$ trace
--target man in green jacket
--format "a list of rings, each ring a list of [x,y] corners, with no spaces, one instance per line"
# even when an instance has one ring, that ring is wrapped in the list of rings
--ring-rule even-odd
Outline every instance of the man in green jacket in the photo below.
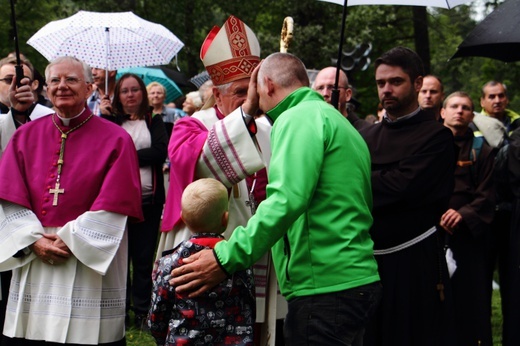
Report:
[[[366,145],[360,135],[338,111],[324,101],[320,94],[310,89],[305,67],[299,59],[288,53],[274,53],[265,59],[252,75],[247,99],[241,110],[246,114],[255,114],[259,107],[274,122],[271,135],[272,153],[268,174],[267,199],[260,204],[255,215],[250,219],[246,227],[237,227],[229,240],[220,242],[213,251],[203,251],[185,260],[186,265],[172,272],[174,278],[170,281],[178,293],[190,293],[190,297],[200,295],[234,272],[250,266],[271,248],[281,291],[289,303],[284,329],[286,345],[361,345],[366,322],[379,300],[381,288],[375,260],[373,256],[373,243],[368,232],[372,224],[371,208],[372,202],[370,179],[370,156]]]

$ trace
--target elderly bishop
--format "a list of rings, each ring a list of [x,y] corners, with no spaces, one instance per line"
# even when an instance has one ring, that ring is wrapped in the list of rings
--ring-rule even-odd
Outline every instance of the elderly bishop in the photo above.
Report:
[[[27,123],[15,132],[0,162],[0,271],[13,270],[1,346],[64,345],[97,345],[114,346],[125,345],[125,310],[127,259],[127,245],[126,225],[129,218],[137,220],[142,219],[139,173],[136,149],[129,135],[119,127],[99,117],[93,116],[85,103],[91,91],[92,76],[89,66],[74,57],[61,57],[51,62],[45,72],[48,92],[57,112]]]
[[[229,224],[224,234],[227,239],[238,225],[245,225],[254,212],[257,204],[265,198],[265,189],[267,178],[265,167],[269,161],[271,152],[269,138],[271,126],[265,118],[254,119],[241,110],[247,96],[251,74],[260,61],[260,47],[254,32],[238,18],[230,16],[221,28],[216,26],[210,31],[201,47],[200,57],[214,85],[211,97],[201,110],[176,122],[170,141],[168,151],[171,164],[169,189],[165,207],[161,238],[158,253],[172,248],[191,235],[180,218],[181,195],[185,187],[194,180],[209,177],[219,180],[230,190],[229,211]],[[262,336],[274,344],[275,332],[274,321],[283,317],[286,310],[278,304],[285,304],[281,296],[277,296],[276,279],[269,257],[265,256],[254,268],[256,281],[257,307],[256,322],[266,322],[270,320],[270,324],[264,323],[263,327],[270,325],[268,333],[265,329]]]

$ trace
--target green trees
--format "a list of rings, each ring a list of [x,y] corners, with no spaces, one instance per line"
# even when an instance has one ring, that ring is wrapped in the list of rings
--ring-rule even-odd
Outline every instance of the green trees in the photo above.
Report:
[[[221,25],[231,13],[245,21],[257,34],[262,48],[262,57],[278,50],[283,18],[290,15],[294,20],[294,40],[289,50],[301,58],[308,68],[320,69],[331,64],[331,59],[336,58],[340,35],[342,6],[314,0],[285,0],[274,2],[270,0],[244,1],[207,0],[184,0],[168,1],[144,0],[16,0],[16,8],[20,48],[40,71],[48,63],[39,53],[25,43],[37,30],[50,21],[70,16],[81,9],[100,12],[119,11],[132,11],[143,18],[163,25],[176,34],[185,44],[178,57],[178,66],[188,76],[192,76],[204,70],[199,58],[201,43],[212,26]],[[414,8],[407,6],[349,6],[346,28],[345,50],[361,43],[371,43],[373,47],[370,56],[372,62],[383,52],[397,45],[403,45],[414,49],[424,57],[431,73],[438,75],[443,80],[447,92],[462,90],[469,92],[478,108],[480,86],[490,79],[503,80],[508,86],[512,109],[520,110],[520,97],[515,97],[520,91],[520,63],[508,64],[485,58],[467,58],[448,61],[458,45],[476,24],[472,17],[472,6],[459,6],[450,10],[427,8],[424,15],[424,8],[415,11],[422,12],[422,16],[414,15]],[[363,115],[375,112],[378,101],[374,80],[373,63],[364,71],[355,70],[348,74],[357,92],[356,98],[362,103],[359,113]],[[0,22],[0,57],[14,50],[9,14],[9,0],[0,0],[0,7],[3,18]],[[414,27],[427,28],[428,42],[416,34]],[[429,48],[429,64],[427,56],[426,48]]]

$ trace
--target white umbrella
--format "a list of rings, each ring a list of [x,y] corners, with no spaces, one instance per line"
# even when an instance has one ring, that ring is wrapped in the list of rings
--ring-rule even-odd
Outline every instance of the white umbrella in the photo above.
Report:
[[[103,13],[99,12],[80,11],[67,18],[50,22],[33,35],[27,43],[32,46],[50,61],[60,56],[73,56],[84,61],[92,67],[114,70],[131,67],[163,65],[168,64],[184,45],[173,33],[161,25],[147,21],[130,12]]]
[[[341,66],[341,57],[344,38],[345,22],[347,15],[347,6],[370,5],[398,5],[421,6],[428,6],[446,8],[451,8],[471,1],[473,0],[317,0],[320,1],[332,3],[344,6],[343,11],[342,23],[338,55],[337,64],[337,69],[335,79],[335,84],[331,94],[331,103],[334,107],[338,108],[339,92],[338,86],[339,78],[339,73]]]

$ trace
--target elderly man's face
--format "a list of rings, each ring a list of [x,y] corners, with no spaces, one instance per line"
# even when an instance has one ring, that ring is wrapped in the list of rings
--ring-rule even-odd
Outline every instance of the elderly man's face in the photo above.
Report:
[[[190,97],[186,97],[186,98],[182,105],[182,110],[188,114],[190,115],[194,113],[197,109],[197,108]]]
[[[484,88],[484,97],[481,98],[481,105],[484,110],[491,116],[496,118],[502,120],[504,114],[509,101],[504,87],[501,83],[493,86],[489,85]]]
[[[86,82],[82,66],[81,64],[71,61],[65,61],[52,66],[49,71],[47,82],[47,92],[51,101],[57,110],[60,116],[67,118],[73,117],[79,114],[85,106],[86,100],[90,94],[92,89],[92,85]]]
[[[218,88],[214,87],[214,94],[217,105],[222,113],[226,116],[243,104],[245,102],[247,95],[250,78],[247,78],[232,82],[228,89],[222,93]]]

